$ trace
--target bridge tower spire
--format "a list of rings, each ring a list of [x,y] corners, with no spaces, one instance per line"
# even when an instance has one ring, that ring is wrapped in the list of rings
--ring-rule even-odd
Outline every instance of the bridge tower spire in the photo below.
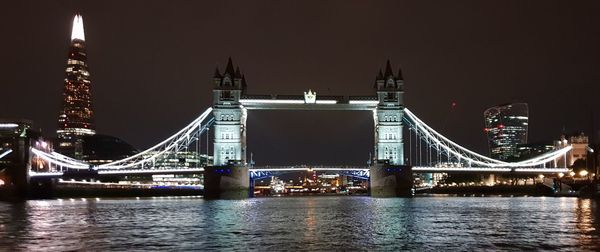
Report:
[[[375,124],[375,150],[377,161],[387,161],[392,165],[404,165],[404,151],[403,146],[402,121],[404,104],[403,103],[403,88],[404,82],[400,70],[397,76],[393,73],[389,59],[386,64],[385,72],[383,75],[380,70],[376,78],[375,88],[379,102],[374,114]]]
[[[242,165],[246,165],[246,110],[241,106],[240,99],[245,85],[245,81],[238,66],[235,69],[231,58],[229,58],[225,71],[221,74],[217,68],[214,76],[213,103],[213,114],[215,118],[214,133],[214,165],[225,165],[231,162],[237,163]]]

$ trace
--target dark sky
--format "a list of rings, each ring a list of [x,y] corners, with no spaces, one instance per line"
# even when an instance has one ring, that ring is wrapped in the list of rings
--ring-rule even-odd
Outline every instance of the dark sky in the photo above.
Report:
[[[423,120],[453,140],[478,152],[487,153],[487,144],[483,131],[483,111],[492,105],[516,101],[528,102],[530,107],[530,142],[556,139],[563,130],[591,132],[591,118],[595,117],[598,126],[600,102],[600,1],[272,1],[70,1],[8,1],[0,10],[1,51],[0,66],[1,103],[0,118],[29,118],[48,135],[54,135],[60,104],[72,18],[77,11],[84,17],[97,132],[118,136],[139,148],[144,148],[170,135],[205,110],[211,103],[212,75],[217,64],[222,70],[229,55],[246,75],[250,94],[298,94],[310,88],[322,95],[371,95],[375,74],[389,58],[396,69],[401,65],[404,73],[406,105]],[[335,164],[365,163],[372,148],[372,118],[365,112],[321,112],[299,111],[252,112],[248,121],[249,150],[260,164],[330,163]],[[450,112],[451,101],[457,102],[456,110]]]

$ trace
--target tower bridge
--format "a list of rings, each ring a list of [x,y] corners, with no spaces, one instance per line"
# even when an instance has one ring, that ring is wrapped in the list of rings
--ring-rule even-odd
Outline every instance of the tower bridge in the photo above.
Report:
[[[401,71],[394,73],[388,60],[384,71],[379,70],[374,85],[374,94],[365,96],[320,96],[312,90],[296,95],[251,95],[246,93],[247,87],[245,76],[229,60],[223,74],[217,69],[213,78],[213,105],[179,131],[156,145],[133,156],[96,166],[46,149],[41,149],[30,143],[24,148],[0,150],[0,158],[15,160],[17,156],[28,156],[17,160],[18,165],[10,169],[23,169],[28,171],[24,181],[15,184],[28,184],[30,179],[50,179],[62,177],[71,170],[88,171],[96,176],[148,174],[188,174],[203,173],[205,180],[205,198],[241,198],[248,197],[252,180],[274,174],[308,170],[337,172],[370,180],[371,196],[384,197],[408,195],[412,186],[412,173],[453,172],[482,174],[497,173],[549,174],[569,171],[561,160],[571,150],[571,146],[560,148],[533,158],[517,162],[505,162],[487,157],[470,150],[445,137],[421,120],[404,105],[404,81]],[[250,167],[247,158],[247,110],[333,110],[372,111],[374,126],[374,138],[373,149],[374,155],[369,166],[341,167],[327,166],[297,167]],[[156,161],[164,157],[195,145],[198,151],[202,136],[207,136],[210,129],[214,132],[213,147],[214,163],[210,166],[193,168],[175,167],[157,168]]]

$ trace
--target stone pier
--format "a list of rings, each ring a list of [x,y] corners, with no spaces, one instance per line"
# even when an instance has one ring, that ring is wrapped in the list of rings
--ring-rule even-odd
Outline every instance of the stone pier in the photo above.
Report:
[[[249,175],[249,170],[247,166],[226,165],[222,166],[210,166],[205,168],[204,177],[204,199],[244,199],[249,197],[250,182]]]
[[[0,200],[4,200],[13,201],[26,199],[29,195],[29,179],[30,155],[29,151],[30,143],[30,139],[23,137],[15,137],[11,144],[13,152],[4,159],[9,161],[8,162],[4,169],[0,169],[0,175],[5,184],[0,187]]]
[[[370,168],[370,191],[372,197],[412,197],[414,193],[413,190],[413,180],[412,167],[404,165],[392,165],[385,163],[378,163]]]

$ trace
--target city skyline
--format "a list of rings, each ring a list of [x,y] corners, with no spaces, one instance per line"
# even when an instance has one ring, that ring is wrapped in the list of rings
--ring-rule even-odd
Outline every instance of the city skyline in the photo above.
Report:
[[[60,80],[50,82],[53,76],[64,74],[63,69],[55,73],[53,69],[64,68],[64,64],[68,33],[60,34],[64,29],[70,30],[70,22],[60,23],[71,18],[76,11],[63,15],[69,9],[80,9],[86,20],[85,26],[92,77],[97,128],[99,132],[119,136],[141,149],[155,143],[192,119],[210,104],[211,77],[215,66],[224,67],[227,56],[231,56],[244,71],[250,93],[300,94],[310,88],[324,95],[359,95],[370,94],[377,71],[389,57],[396,68],[400,64],[405,75],[406,105],[443,133],[484,154],[488,148],[480,115],[486,107],[506,102],[521,101],[530,103],[531,117],[530,133],[532,141],[557,139],[564,127],[567,131],[585,130],[590,127],[591,108],[599,108],[598,102],[591,99],[598,88],[593,86],[600,78],[591,71],[599,59],[597,49],[585,47],[573,48],[576,52],[589,50],[587,54],[551,55],[558,57],[575,57],[574,63],[546,62],[550,50],[539,49],[532,55],[523,52],[525,62],[538,63],[537,67],[518,69],[520,61],[511,66],[495,68],[499,62],[487,59],[482,66],[475,63],[477,49],[460,57],[450,52],[429,56],[442,62],[424,62],[410,48],[422,52],[433,47],[414,46],[418,39],[411,36],[398,50],[390,41],[381,41],[385,46],[376,49],[370,47],[355,59],[338,48],[338,41],[320,44],[314,37],[306,36],[307,41],[322,46],[305,56],[289,52],[293,47],[306,54],[305,48],[280,37],[272,51],[263,51],[266,56],[248,49],[264,49],[257,34],[249,47],[242,38],[238,43],[216,37],[213,46],[220,45],[222,50],[192,47],[191,43],[200,39],[197,34],[183,33],[182,29],[164,30],[174,25],[198,25],[198,17],[184,14],[176,16],[174,21],[166,22],[176,13],[166,11],[153,20],[143,16],[137,21],[124,14],[118,18],[129,29],[132,21],[139,30],[132,30],[132,36],[114,36],[126,31],[105,20],[110,17],[99,8],[84,4],[78,8],[70,6],[48,16],[47,11],[40,19],[45,20],[46,30],[40,33],[56,39],[39,41],[48,43],[44,48],[53,48],[53,52],[43,52],[40,60],[46,68],[38,70],[44,83],[39,92],[29,92],[44,106],[23,107],[4,112],[0,117],[24,117],[33,120],[36,127],[41,127],[47,135],[55,130],[49,117],[55,117],[60,93],[53,94],[61,85]],[[278,112],[260,112],[252,117],[263,121],[284,118],[279,122],[269,124],[249,120],[249,152],[267,153],[276,149],[258,146],[257,139],[267,139],[267,134],[283,135],[286,121],[309,127],[307,120],[324,121],[326,127],[334,128],[336,120],[349,124],[323,143],[344,141],[359,147],[349,153],[365,161],[372,146],[372,132],[369,116],[356,114],[309,112],[296,112],[292,115]],[[301,139],[290,140],[305,144],[297,148],[305,150],[329,134],[304,130],[297,132]],[[559,85],[573,73],[587,78],[572,81],[568,88],[582,92],[572,102]],[[10,92],[20,92],[22,84],[36,81],[9,75],[3,81]],[[326,18],[323,13],[308,8],[284,19],[284,23],[291,23],[304,14],[317,13],[319,17],[330,21],[329,28],[340,24]],[[575,39],[555,43],[550,48],[571,43],[592,43],[578,40],[594,34],[575,33],[564,26],[563,33],[573,32]],[[155,41],[148,39],[152,32],[144,29],[151,27],[172,35],[171,40],[159,38]],[[347,30],[335,33],[336,37],[352,37],[352,27],[343,25]],[[530,49],[539,38],[519,37],[528,43],[521,50]],[[501,46],[503,41],[486,41],[482,39],[480,46]],[[479,85],[475,83],[487,78],[481,74],[498,77],[489,79],[490,85]],[[497,85],[500,79],[508,83],[490,94],[489,90]],[[144,24],[148,22],[165,22],[166,27]],[[542,87],[545,81],[552,83],[556,90]],[[481,30],[479,34],[489,39],[496,37]],[[589,105],[571,105],[582,100],[589,100]],[[529,77],[535,80],[529,87],[523,86]],[[14,98],[8,96],[5,104],[16,104]],[[344,139],[349,135],[358,139],[351,143]],[[303,31],[313,36],[325,31]],[[345,49],[356,50],[360,45],[351,44]],[[313,154],[313,158],[324,159],[328,157]],[[202,30],[218,32],[218,27]],[[469,75],[470,69],[483,71]],[[350,9],[337,15],[350,15]],[[333,55],[346,57],[327,57],[328,50]],[[463,90],[458,93],[447,85]],[[268,145],[285,144],[280,140]],[[447,77],[435,79],[436,73]],[[192,49],[192,53],[186,54],[185,48]],[[516,55],[511,55],[498,60],[506,60]],[[200,59],[199,55],[208,55],[207,59]],[[107,33],[112,29],[118,29],[114,34]],[[38,40],[28,41],[38,46]],[[593,25],[592,19],[583,24]],[[447,43],[458,42],[447,38]],[[287,37],[295,35],[283,32]],[[178,35],[190,36],[178,39]],[[3,69],[12,69],[10,64]],[[281,55],[268,54],[286,52]],[[533,56],[544,56],[536,60]],[[470,97],[474,92],[479,96]],[[550,36],[544,33],[537,36]],[[456,64],[442,66],[451,62]],[[294,7],[282,4],[286,8]]]

